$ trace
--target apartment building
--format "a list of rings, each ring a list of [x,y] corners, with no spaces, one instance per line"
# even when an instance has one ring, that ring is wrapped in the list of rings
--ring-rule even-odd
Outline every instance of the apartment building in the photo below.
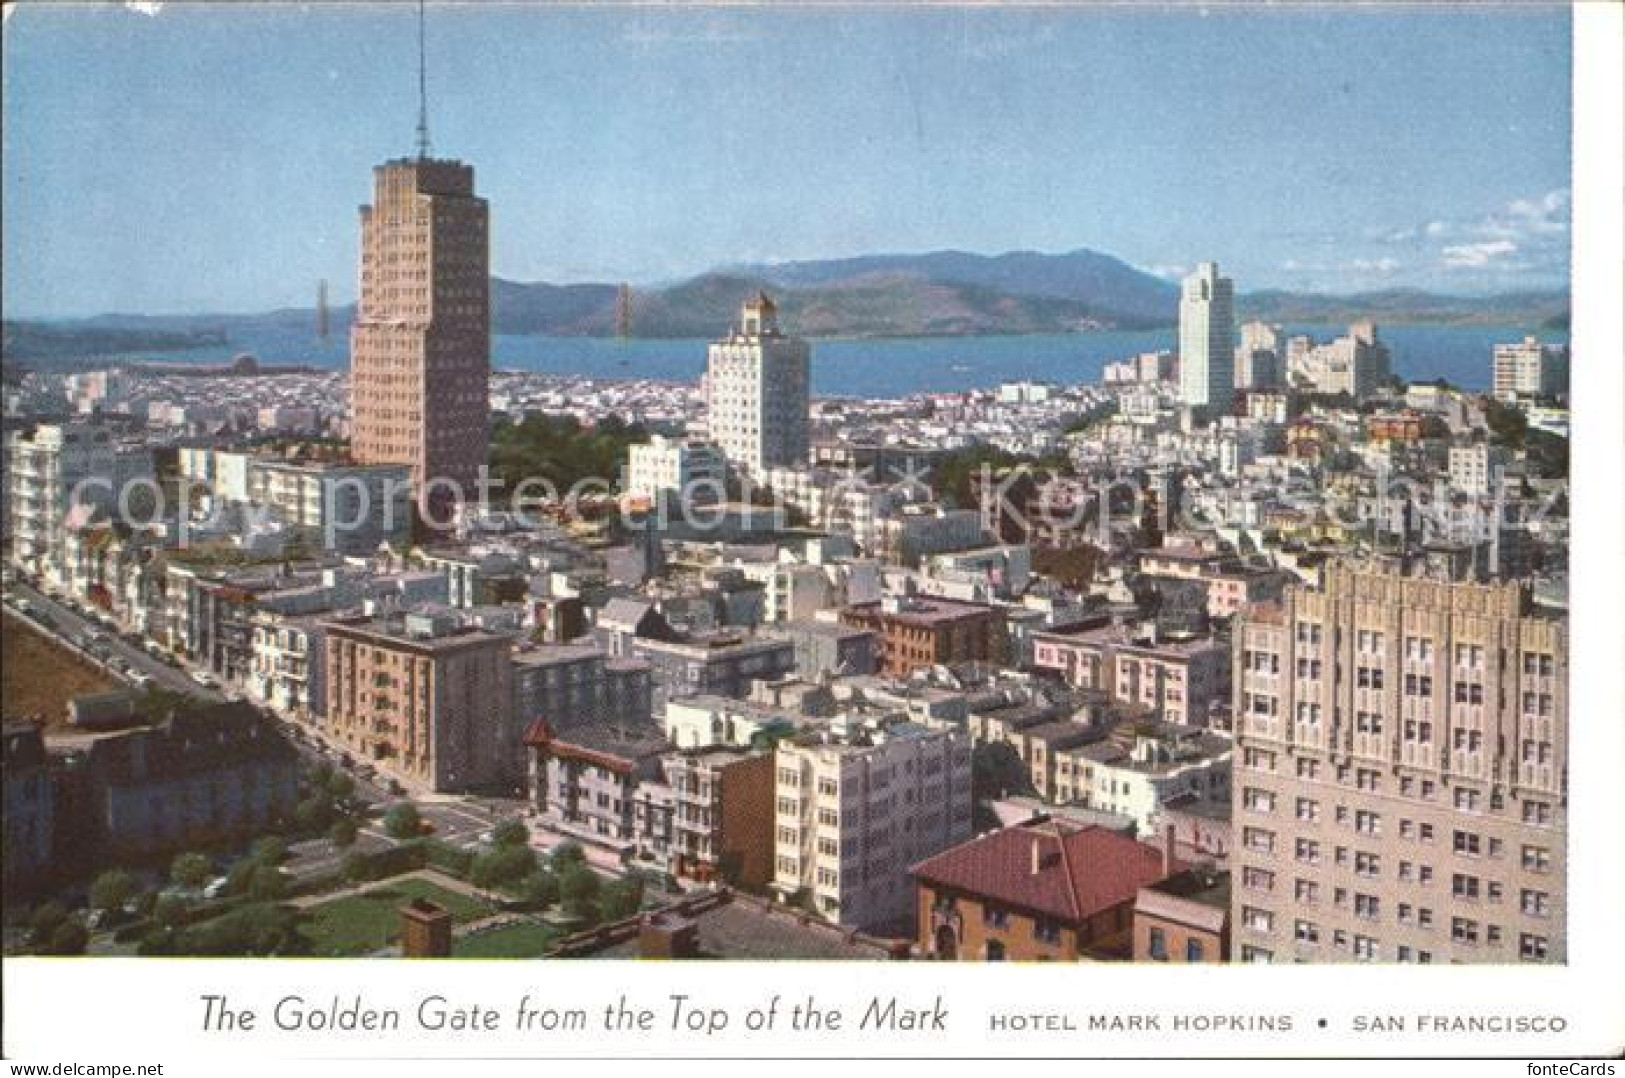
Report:
[[[703,883],[722,882],[751,891],[762,891],[774,876],[774,840],[775,756],[773,752],[726,746],[713,746],[668,754],[663,759],[665,778],[672,791],[673,804],[670,870],[674,876]]]
[[[4,501],[12,561],[26,571],[61,582],[64,527],[74,506],[87,506],[102,514],[112,514],[120,509],[122,495],[138,498],[138,484],[145,484],[151,494],[154,469],[151,449],[120,445],[113,427],[107,424],[78,422],[40,425],[6,433]]]
[[[509,637],[462,627],[440,613],[396,613],[373,618],[363,615],[333,619],[326,626],[327,730],[340,744],[415,791],[456,792],[479,788],[513,789],[524,783],[525,759],[513,710],[512,665]]]
[[[1391,357],[1387,346],[1379,340],[1376,323],[1366,320],[1352,324],[1346,336],[1318,345],[1306,337],[1295,337],[1288,344],[1288,373],[1293,382],[1308,391],[1325,394],[1347,393],[1355,401],[1363,400],[1387,382],[1391,375]]]
[[[1495,398],[1502,400],[1516,400],[1522,398],[1552,398],[1567,395],[1569,376],[1569,349],[1563,345],[1547,345],[1531,335],[1520,342],[1495,344],[1492,356],[1492,388]]]
[[[847,723],[838,718],[826,730],[780,741],[777,746],[775,864],[772,890],[787,902],[803,904],[834,923],[867,930],[912,932],[913,890],[906,867],[970,838],[972,824],[971,741],[958,730],[932,730],[913,722],[890,719],[869,724]]]
[[[842,619],[848,625],[877,632],[880,640],[880,673],[901,678],[922,667],[965,661],[1002,661],[1007,647],[1001,611],[994,607],[919,596],[888,596],[875,603],[855,604],[843,610]]]
[[[556,731],[567,731],[579,726],[648,722],[652,707],[652,666],[641,659],[608,657],[602,649],[589,645],[555,644],[523,649],[513,655],[514,714],[519,722],[527,724],[537,718],[545,719]]]
[[[676,494],[694,504],[708,504],[726,500],[727,460],[722,450],[716,446],[697,441],[674,439],[655,434],[647,444],[631,445],[624,494],[654,502],[667,494]]]
[[[341,461],[293,461],[250,458],[247,471],[247,501],[259,511],[283,523],[297,535],[307,537],[317,548],[346,554],[369,555],[377,552],[381,544],[403,544],[411,531],[411,470],[405,465],[362,465]]]
[[[1234,708],[1238,749],[1233,802],[1236,955],[1242,961],[1562,962],[1566,954],[1567,624],[1534,612],[1525,584],[1444,583],[1338,563],[1327,567],[1323,590],[1292,586],[1279,603],[1245,613],[1236,639]]]
[[[529,791],[534,809],[549,829],[606,847],[627,858],[642,853],[662,867],[669,857],[674,800],[663,779],[662,760],[672,747],[656,728],[646,725],[586,726],[561,737],[546,720],[539,719],[529,724],[523,736],[529,767]]]
[[[806,464],[809,456],[809,387],[810,349],[805,340],[785,335],[779,327],[776,304],[763,293],[744,303],[739,324],[724,339],[709,345],[706,387],[708,435],[732,464],[757,474],[770,467]]]
[[[1142,706],[1164,721],[1184,725],[1207,726],[1213,706],[1230,700],[1230,642],[1222,637],[1202,636],[1160,635],[1153,632],[1118,645],[1114,650],[1113,695],[1117,700]]]

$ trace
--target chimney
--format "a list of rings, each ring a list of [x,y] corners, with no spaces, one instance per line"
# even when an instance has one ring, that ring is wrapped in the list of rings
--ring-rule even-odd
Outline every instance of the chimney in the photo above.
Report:
[[[668,914],[646,916],[639,927],[639,957],[645,959],[680,959],[696,957],[699,953],[698,926],[693,920]]]
[[[1162,850],[1162,873],[1165,878],[1172,875],[1176,861],[1176,826],[1170,823],[1164,827]]]

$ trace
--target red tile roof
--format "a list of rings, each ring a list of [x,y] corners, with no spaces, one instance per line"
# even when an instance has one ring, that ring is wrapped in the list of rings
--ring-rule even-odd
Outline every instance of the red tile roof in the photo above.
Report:
[[[911,872],[920,881],[957,890],[1073,923],[1125,902],[1133,902],[1140,888],[1165,878],[1161,851],[1099,826],[1078,827],[1055,820],[1010,827],[960,845],[914,866]],[[1173,871],[1184,867],[1176,862]]]

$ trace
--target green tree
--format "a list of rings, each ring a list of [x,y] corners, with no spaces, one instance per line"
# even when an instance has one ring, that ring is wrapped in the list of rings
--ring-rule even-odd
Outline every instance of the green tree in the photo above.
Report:
[[[360,884],[370,881],[373,877],[373,864],[371,858],[358,852],[352,852],[344,858],[341,869],[344,879],[352,884]]]
[[[334,813],[334,807],[327,792],[323,791],[303,798],[295,806],[292,813],[292,822],[297,831],[303,835],[321,831],[329,825]]]
[[[529,839],[529,831],[525,824],[519,819],[510,819],[502,822],[493,831],[492,836],[493,844],[499,847],[525,845]]]
[[[342,803],[353,797],[355,792],[355,782],[351,776],[343,772],[333,772],[326,781],[325,786],[326,790],[337,801]]]
[[[562,872],[571,865],[585,865],[585,855],[581,845],[571,842],[565,842],[554,848],[551,854],[551,862],[556,872]]]
[[[174,886],[190,890],[199,890],[207,883],[211,870],[210,860],[204,855],[196,852],[185,852],[176,856],[170,865],[169,878]]]
[[[552,872],[537,869],[523,878],[517,889],[519,899],[532,909],[545,909],[559,902],[559,880]]]
[[[257,864],[275,866],[283,862],[287,858],[288,849],[286,840],[277,835],[262,837],[253,845],[252,858]]]
[[[63,922],[53,931],[46,948],[46,953],[53,955],[80,955],[84,953],[89,941],[89,934],[85,927],[76,920],[71,919]]]
[[[249,880],[248,893],[253,900],[261,902],[270,902],[284,897],[288,889],[288,877],[282,870],[271,864],[261,864],[254,869]]]
[[[92,908],[106,912],[118,911],[137,894],[137,885],[133,876],[126,871],[114,869],[103,873],[92,883],[89,892],[89,900]]]
[[[386,833],[394,838],[402,840],[419,836],[422,829],[421,815],[415,806],[407,802],[401,802],[391,807],[385,815],[384,822]]]
[[[348,848],[356,842],[358,834],[358,829],[356,824],[352,819],[345,817],[334,821],[329,830],[330,841],[338,848]]]
[[[643,880],[636,876],[629,876],[603,886],[599,904],[601,915],[605,921],[618,921],[635,915],[641,908],[644,890]]]
[[[49,900],[35,909],[30,920],[32,938],[35,944],[43,947],[51,938],[55,932],[69,917],[69,912],[62,904]]]
[[[187,901],[181,895],[160,895],[154,903],[150,916],[151,920],[159,927],[172,929],[180,927],[185,921],[189,908]]]
[[[1014,795],[1028,795],[1034,792],[1029,772],[1014,749],[1003,741],[977,744],[972,751],[972,784],[973,796],[977,801]]]
[[[488,888],[519,880],[535,869],[535,853],[526,846],[501,846],[476,857],[470,870],[469,879],[477,887]]]
[[[568,913],[595,922],[598,918],[598,900],[603,886],[597,874],[580,864],[571,866],[559,874],[560,901]]]

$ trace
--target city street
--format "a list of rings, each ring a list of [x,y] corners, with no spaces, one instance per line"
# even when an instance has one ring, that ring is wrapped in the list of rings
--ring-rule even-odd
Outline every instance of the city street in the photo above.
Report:
[[[156,658],[141,646],[130,643],[110,628],[91,619],[65,603],[50,597],[40,590],[22,581],[8,585],[7,592],[14,600],[27,600],[32,607],[30,620],[37,625],[42,624],[38,615],[43,613],[49,620],[42,627],[54,636],[70,641],[82,649],[94,634],[104,634],[110,657],[120,659],[133,671],[150,677],[154,685],[171,691],[183,693],[211,702],[224,700],[222,693],[202,686],[185,671]],[[115,675],[128,683],[130,675]]]

